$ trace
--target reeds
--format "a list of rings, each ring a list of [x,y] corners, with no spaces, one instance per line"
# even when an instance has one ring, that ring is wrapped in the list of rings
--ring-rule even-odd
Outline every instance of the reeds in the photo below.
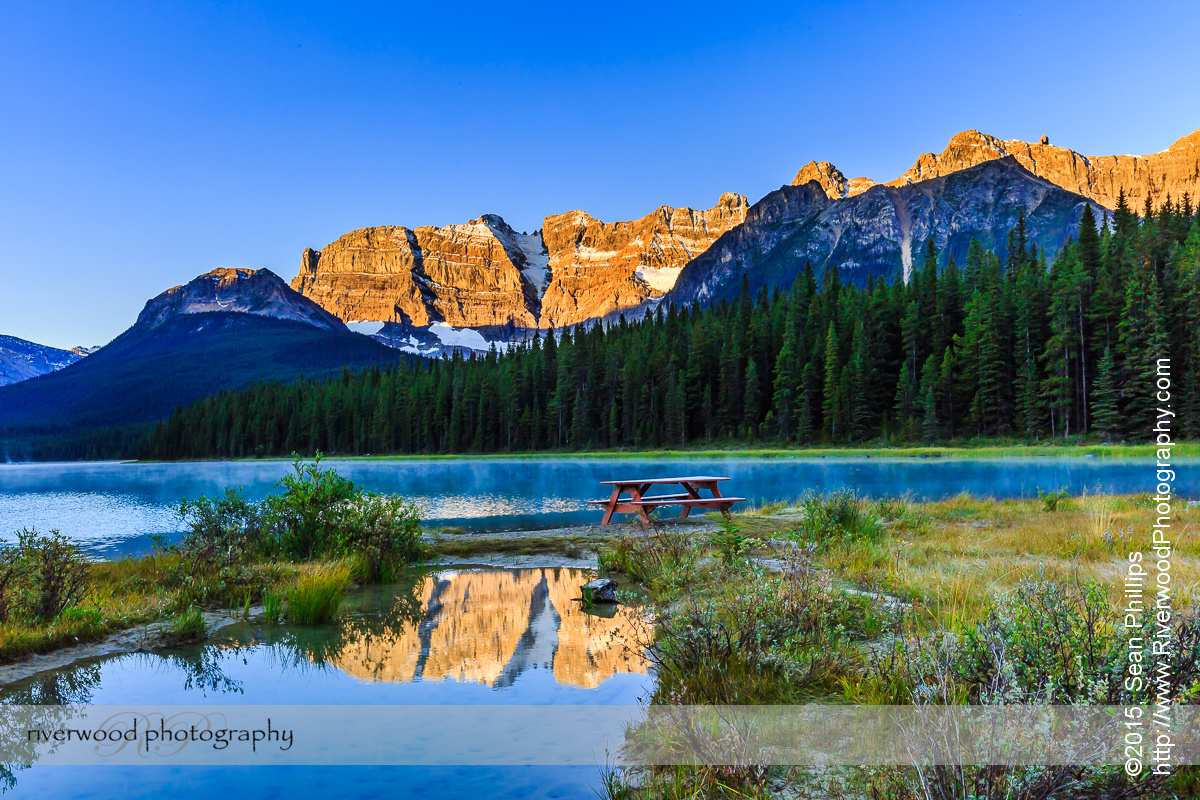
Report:
[[[310,572],[297,579],[286,591],[288,619],[298,624],[308,625],[321,624],[334,618],[351,581],[353,565],[342,560]]]

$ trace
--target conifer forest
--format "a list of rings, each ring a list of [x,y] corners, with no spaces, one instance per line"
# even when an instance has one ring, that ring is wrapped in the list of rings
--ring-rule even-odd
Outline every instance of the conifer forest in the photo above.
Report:
[[[808,265],[788,290],[749,292],[745,276],[740,296],[708,306],[662,307],[638,319],[541,333],[500,352],[432,360],[416,358],[397,368],[372,368],[324,382],[264,383],[199,399],[159,424],[142,445],[140,457],[163,459],[309,454],[420,454],[518,452],[558,450],[685,448],[752,442],[765,445],[943,443],[990,439],[1147,441],[1154,420],[1157,376],[1169,370],[1181,435],[1195,439],[1200,418],[1200,219],[1187,196],[1137,213],[1125,203],[1099,221],[1087,206],[1077,236],[1058,253],[1039,252],[1026,235],[1023,219],[1009,234],[1004,252],[992,252],[973,242],[962,265],[927,243],[907,279],[850,284],[833,268],[818,274]]]

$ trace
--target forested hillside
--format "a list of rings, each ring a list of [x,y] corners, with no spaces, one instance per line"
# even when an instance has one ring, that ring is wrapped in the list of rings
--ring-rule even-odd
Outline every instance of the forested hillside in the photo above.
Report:
[[[908,283],[869,282],[863,289],[840,284],[836,269],[817,276],[806,267],[788,293],[762,291],[709,307],[661,309],[640,321],[568,330],[487,355],[366,370],[326,382],[269,383],[208,397],[179,410],[149,437],[142,456],[165,459],[303,453],[430,453],[669,447],[761,440],[776,443],[867,443],[873,441],[946,441],[999,435],[1038,440],[1086,435],[1137,441],[1149,438],[1158,358],[1170,359],[1179,432],[1196,437],[1200,342],[1200,225],[1188,197],[1136,214],[1123,203],[1100,226],[1088,208],[1077,237],[1055,255],[1037,251],[1020,219],[999,254],[973,242],[962,265],[926,246],[922,263]]]

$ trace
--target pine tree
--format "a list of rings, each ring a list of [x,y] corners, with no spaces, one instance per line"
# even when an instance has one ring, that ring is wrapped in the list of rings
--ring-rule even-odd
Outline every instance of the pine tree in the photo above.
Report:
[[[841,372],[838,354],[838,345],[834,321],[830,321],[828,328],[825,343],[824,373],[825,377],[822,408],[822,412],[825,428],[831,442],[837,440],[839,418],[842,410],[840,391],[840,382]]]
[[[1106,347],[1103,356],[1098,364],[1092,395],[1092,428],[1110,441],[1118,434],[1121,428],[1121,420],[1118,399],[1116,363],[1110,347]]]
[[[742,421],[742,427],[746,434],[753,438],[757,438],[758,426],[762,414],[761,401],[762,395],[757,366],[755,361],[752,357],[747,364],[745,379],[744,415]]]

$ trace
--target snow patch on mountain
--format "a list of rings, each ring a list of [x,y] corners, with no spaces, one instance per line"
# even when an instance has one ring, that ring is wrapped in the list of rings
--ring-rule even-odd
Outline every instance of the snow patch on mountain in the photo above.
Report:
[[[515,238],[526,259],[526,265],[521,271],[536,289],[539,300],[543,297],[549,281],[549,253],[543,241],[541,231],[536,231],[532,234],[518,234]]]
[[[673,288],[683,267],[669,267],[659,268],[642,265],[636,270],[635,275],[657,292],[665,293]]]
[[[436,322],[429,326],[429,331],[438,337],[444,346],[451,347],[464,347],[475,350],[487,351],[494,343],[501,352],[507,349],[507,342],[490,342],[479,332],[470,328],[456,329],[443,322]]]
[[[384,326],[384,322],[380,321],[356,321],[347,323],[347,327],[354,332],[369,336],[379,332]]]

